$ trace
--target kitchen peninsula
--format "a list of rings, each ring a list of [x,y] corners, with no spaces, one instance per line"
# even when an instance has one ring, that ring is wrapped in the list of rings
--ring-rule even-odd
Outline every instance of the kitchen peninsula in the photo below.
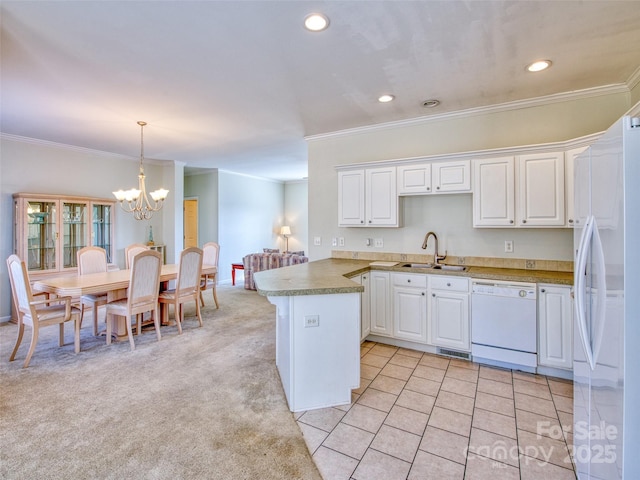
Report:
[[[291,412],[301,411],[351,403],[351,389],[358,388],[360,379],[360,321],[361,311],[360,294],[365,288],[350,278],[368,272],[372,269],[393,272],[425,274],[425,268],[406,267],[401,261],[396,265],[371,267],[372,260],[361,260],[341,258],[330,258],[322,260],[255,273],[255,281],[258,293],[267,297],[277,308],[276,317],[276,362]],[[469,266],[463,271],[441,271],[429,270],[428,274],[563,285],[572,285],[572,272]]]

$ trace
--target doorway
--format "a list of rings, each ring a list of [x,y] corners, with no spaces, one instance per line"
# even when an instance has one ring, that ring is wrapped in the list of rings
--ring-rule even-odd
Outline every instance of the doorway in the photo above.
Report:
[[[198,246],[198,199],[184,199],[184,248],[194,247]]]

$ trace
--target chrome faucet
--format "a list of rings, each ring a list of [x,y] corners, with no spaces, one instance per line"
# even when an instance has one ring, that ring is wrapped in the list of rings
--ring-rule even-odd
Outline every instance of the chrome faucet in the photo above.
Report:
[[[426,249],[427,248],[428,240],[430,236],[434,236],[433,237],[435,241],[434,256],[434,264],[438,265],[438,261],[446,259],[447,254],[446,250],[444,256],[440,256],[438,253],[438,239],[436,234],[432,231],[431,231],[426,234],[422,245],[422,249]]]

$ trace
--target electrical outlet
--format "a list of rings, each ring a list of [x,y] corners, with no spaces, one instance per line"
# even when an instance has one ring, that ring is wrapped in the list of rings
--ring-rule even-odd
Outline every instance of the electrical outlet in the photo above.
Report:
[[[338,245],[338,241],[336,237],[333,237],[332,240],[332,246],[335,247]]]
[[[318,327],[319,325],[319,315],[305,315],[304,318],[304,324],[305,328],[310,327]]]
[[[339,245],[340,247],[344,247],[345,245],[345,238],[343,237],[339,237]]]
[[[526,260],[525,264],[525,268],[528,269],[534,269],[536,268],[536,264],[535,260]]]
[[[511,240],[506,240],[504,244],[504,251],[507,253],[513,253],[514,249],[514,242]]]
[[[321,244],[321,237],[319,236],[314,236],[314,246],[320,246]]]
[[[384,244],[383,243],[383,239],[381,238],[377,238],[375,239],[374,240],[374,247],[378,248],[382,248]]]

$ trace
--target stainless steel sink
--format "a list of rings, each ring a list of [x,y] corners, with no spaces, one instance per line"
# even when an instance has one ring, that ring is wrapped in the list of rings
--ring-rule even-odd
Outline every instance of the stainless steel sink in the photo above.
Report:
[[[443,265],[435,265],[431,268],[434,269],[438,269],[448,271],[464,271],[468,268],[465,266]]]
[[[437,270],[450,271],[467,271],[467,266],[443,265],[439,265],[441,264],[436,265],[429,263],[409,263],[401,265],[402,267],[413,268],[420,268]]]

